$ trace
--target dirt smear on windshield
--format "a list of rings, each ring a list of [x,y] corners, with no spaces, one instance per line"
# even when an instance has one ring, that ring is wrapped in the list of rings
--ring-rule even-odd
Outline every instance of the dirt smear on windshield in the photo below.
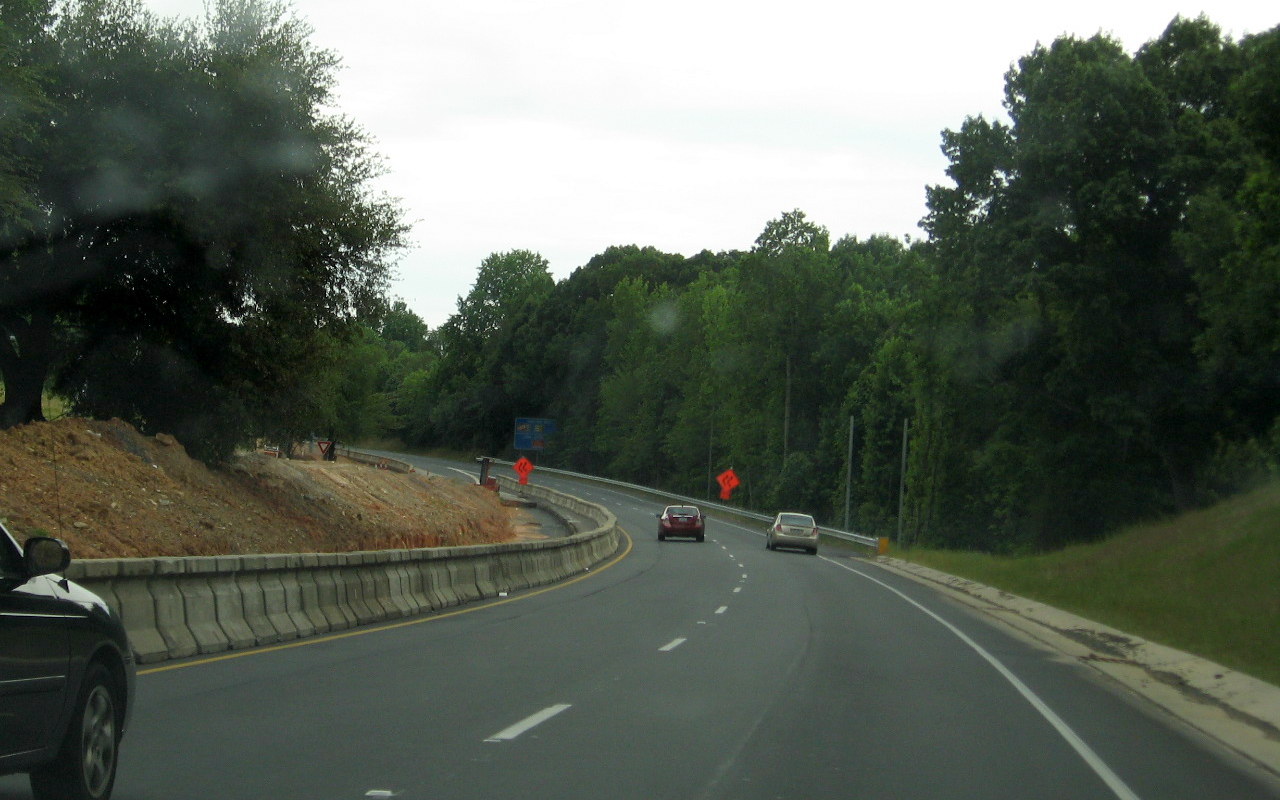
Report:
[[[75,558],[140,557],[297,552],[329,552],[491,543],[520,539],[527,525],[518,509],[504,507],[495,493],[447,479],[415,472],[403,474],[351,462],[282,459],[255,452],[238,454],[225,468],[211,469],[189,457],[181,444],[169,435],[143,436],[126,422],[69,418],[0,430],[0,516],[19,542],[39,532],[66,540]]]

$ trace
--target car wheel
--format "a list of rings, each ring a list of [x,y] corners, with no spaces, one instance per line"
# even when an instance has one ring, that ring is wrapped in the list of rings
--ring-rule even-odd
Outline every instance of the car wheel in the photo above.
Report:
[[[818,548],[810,548],[809,553],[816,556],[818,553]]]
[[[80,694],[75,711],[54,761],[30,774],[30,783],[35,800],[106,800],[110,796],[116,775],[118,753],[119,705],[114,682],[110,673],[102,664],[90,664]]]
[[[659,532],[658,537],[658,541],[665,541],[665,536],[663,533]]]
[[[773,545],[771,541],[767,538],[766,539],[766,544],[765,542],[766,550],[774,550]]]

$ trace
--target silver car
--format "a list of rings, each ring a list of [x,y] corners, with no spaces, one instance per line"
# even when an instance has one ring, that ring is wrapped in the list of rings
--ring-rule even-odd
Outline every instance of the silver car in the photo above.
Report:
[[[811,515],[793,512],[782,512],[777,515],[766,533],[766,549],[775,550],[779,547],[792,547],[805,549],[816,555],[818,551],[818,526]]]

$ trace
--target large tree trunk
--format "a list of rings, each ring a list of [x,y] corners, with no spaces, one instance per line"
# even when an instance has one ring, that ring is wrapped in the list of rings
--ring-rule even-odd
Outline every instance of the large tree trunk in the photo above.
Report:
[[[43,310],[22,315],[6,312],[0,313],[0,379],[4,386],[4,401],[0,406],[0,429],[45,419],[42,408],[42,396],[51,366],[53,331],[53,317]]]

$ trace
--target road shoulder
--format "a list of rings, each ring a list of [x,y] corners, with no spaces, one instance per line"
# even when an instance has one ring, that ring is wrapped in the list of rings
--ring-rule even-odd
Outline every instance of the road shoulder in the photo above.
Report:
[[[1104,674],[1280,778],[1280,688],[1196,656],[1152,642],[1010,593],[891,557],[880,556],[872,560],[877,566],[931,587]]]

